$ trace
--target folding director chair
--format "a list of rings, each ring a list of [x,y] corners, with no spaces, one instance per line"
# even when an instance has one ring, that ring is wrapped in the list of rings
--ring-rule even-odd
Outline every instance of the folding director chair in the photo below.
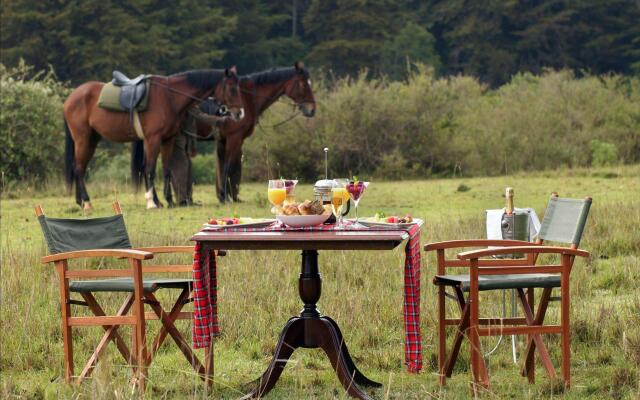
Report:
[[[179,253],[193,254],[193,246],[177,246],[132,248],[119,203],[114,201],[113,206],[116,216],[86,219],[62,219],[45,216],[39,205],[35,209],[49,249],[50,255],[41,258],[42,263],[54,263],[60,280],[60,296],[64,347],[65,381],[70,384],[74,378],[77,383],[90,376],[106,346],[110,341],[114,342],[120,354],[133,369],[134,379],[143,391],[147,369],[168,334],[173,339],[188,361],[200,376],[210,385],[213,372],[213,349],[205,349],[206,368],[202,365],[186,340],[175,326],[175,321],[182,319],[191,319],[192,312],[182,312],[183,306],[191,302],[192,278],[163,279],[145,277],[150,273],[192,273],[192,264],[176,265],[143,265],[141,261],[152,259],[156,254]],[[78,376],[74,376],[72,327],[101,326],[105,332],[93,353]],[[69,269],[69,259],[107,257],[128,260],[129,268],[117,269]],[[93,294],[97,292],[117,292],[126,294],[126,298],[115,315],[107,316]],[[180,293],[170,311],[164,310],[154,293],[161,289],[179,289]],[[148,351],[146,344],[145,320],[160,320],[162,326]],[[118,331],[119,325],[132,325],[134,334],[132,353]],[[85,306],[95,315],[88,317],[72,316],[71,305]],[[78,293],[83,300],[71,299],[70,293]],[[152,312],[145,313],[144,304],[151,308]],[[71,280],[74,278],[101,278],[85,280]]]
[[[492,336],[516,334],[528,334],[528,341],[521,373],[534,383],[534,353],[536,349],[549,376],[555,379],[556,373],[540,334],[561,334],[562,356],[562,375],[566,387],[570,387],[570,339],[569,322],[570,296],[569,277],[575,256],[588,257],[589,253],[578,248],[591,204],[591,197],[583,200],[558,198],[554,192],[549,202],[536,243],[510,240],[456,240],[429,244],[424,247],[426,251],[437,251],[437,274],[433,281],[438,287],[438,312],[439,318],[438,337],[438,352],[440,384],[444,384],[447,377],[451,376],[464,336],[470,339],[471,362],[474,390],[478,385],[488,387],[489,377],[480,352],[480,336]],[[498,289],[516,289],[525,317],[513,318],[479,318],[479,292]],[[561,288],[561,312],[560,325],[543,325],[544,319],[553,288]],[[446,317],[445,297],[452,297],[457,301],[461,314],[460,318],[451,319]],[[445,259],[445,251],[450,248],[501,246],[502,248],[484,249],[459,253],[456,259]],[[553,265],[536,265],[539,254],[560,254],[560,263]],[[451,349],[447,356],[446,345],[446,327],[452,325],[457,327]],[[527,255],[524,259],[486,259],[493,256],[520,253]],[[445,269],[452,268],[469,268],[469,274],[446,275]],[[542,289],[541,300],[534,315],[534,288]],[[543,245],[544,241],[569,243],[571,247],[555,247]],[[456,292],[454,297],[445,291],[449,286]]]

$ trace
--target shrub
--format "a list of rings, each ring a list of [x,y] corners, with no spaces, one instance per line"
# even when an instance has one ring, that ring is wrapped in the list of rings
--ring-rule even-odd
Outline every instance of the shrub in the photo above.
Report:
[[[603,166],[616,164],[618,161],[618,154],[617,147],[613,144],[595,139],[590,141],[592,159],[591,164],[594,166]]]
[[[0,145],[0,170],[9,182],[28,180],[37,184],[44,182],[47,177],[61,170],[64,139],[63,128],[62,101],[65,91],[64,86],[56,81],[53,71],[34,73],[32,69],[21,62],[16,68],[8,69],[0,63]]]

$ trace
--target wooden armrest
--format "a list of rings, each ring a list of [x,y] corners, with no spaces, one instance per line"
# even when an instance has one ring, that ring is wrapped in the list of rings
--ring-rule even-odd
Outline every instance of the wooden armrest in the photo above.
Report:
[[[458,258],[463,260],[476,259],[497,255],[518,253],[537,254],[559,254],[576,256],[587,257],[589,256],[589,252],[579,249],[575,249],[563,247],[557,247],[537,245],[533,246],[529,245],[530,246],[519,246],[495,249],[485,249],[462,252],[458,254]]]
[[[430,251],[443,249],[470,247],[506,246],[531,246],[535,244],[527,241],[511,240],[478,239],[473,239],[471,240],[455,240],[432,243],[430,243],[424,246],[424,251]]]
[[[173,253],[194,253],[194,246],[157,246],[155,247],[138,247],[134,250],[149,252],[156,254]]]
[[[182,253],[194,253],[194,246],[158,246],[156,247],[143,247],[135,248],[135,250],[154,253],[155,254]],[[216,250],[216,256],[226,256],[226,251],[224,250]]]
[[[153,253],[130,249],[97,249],[93,250],[84,250],[60,253],[50,255],[42,257],[41,260],[42,264],[63,260],[79,258],[109,257],[126,258],[144,260],[152,259],[154,257]]]

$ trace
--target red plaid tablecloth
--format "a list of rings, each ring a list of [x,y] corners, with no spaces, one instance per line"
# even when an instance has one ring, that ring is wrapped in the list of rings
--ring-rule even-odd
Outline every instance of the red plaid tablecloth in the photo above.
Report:
[[[405,341],[405,363],[409,372],[416,373],[420,371],[422,367],[420,324],[420,237],[421,228],[420,224],[415,224],[407,229],[409,236],[405,249],[404,286],[404,302],[403,306]],[[193,292],[194,300],[194,311],[192,331],[193,343],[194,348],[204,348],[210,346],[211,338],[219,335],[220,330],[217,312],[217,295],[216,262],[215,253],[205,254],[201,251],[201,244],[196,242],[193,267],[194,288]],[[334,225],[326,225],[304,228],[289,228],[276,223],[266,228],[225,228],[225,231],[238,232],[281,230],[325,231],[334,229]],[[362,228],[368,231],[376,231],[377,228]]]

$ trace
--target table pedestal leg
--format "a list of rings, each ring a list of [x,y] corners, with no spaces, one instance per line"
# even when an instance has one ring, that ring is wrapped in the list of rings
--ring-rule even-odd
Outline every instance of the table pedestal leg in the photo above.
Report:
[[[317,309],[316,304],[321,294],[321,279],[318,271],[317,250],[305,250],[302,254],[302,270],[299,280],[299,291],[300,297],[304,303],[304,307],[299,317],[290,318],[283,330],[275,350],[274,356],[269,366],[250,393],[242,399],[260,398],[267,394],[275,385],[292,353],[298,348],[322,348],[328,357],[340,381],[350,396],[361,399],[371,399],[357,386],[381,387],[381,384],[369,379],[358,370],[350,355],[341,332],[336,322],[325,316],[321,316]]]

